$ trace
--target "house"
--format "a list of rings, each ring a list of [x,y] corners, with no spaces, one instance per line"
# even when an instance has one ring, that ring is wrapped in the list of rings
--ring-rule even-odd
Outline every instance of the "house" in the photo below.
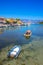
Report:
[[[0,24],[2,24],[6,23],[6,19],[4,17],[0,17]]]

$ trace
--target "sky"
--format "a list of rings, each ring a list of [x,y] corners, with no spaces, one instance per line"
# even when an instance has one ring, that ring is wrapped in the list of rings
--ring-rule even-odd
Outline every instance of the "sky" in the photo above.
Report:
[[[10,17],[14,18],[27,19],[43,19],[43,0],[0,0],[0,17],[1,17],[12,18]]]

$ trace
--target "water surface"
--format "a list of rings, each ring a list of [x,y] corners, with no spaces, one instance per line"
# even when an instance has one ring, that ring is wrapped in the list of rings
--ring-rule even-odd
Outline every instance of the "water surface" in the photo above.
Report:
[[[33,24],[35,25],[23,26],[16,26],[12,27],[0,28],[0,48],[2,48],[8,45],[15,44],[13,45],[17,44],[18,45],[29,44],[29,43],[34,41],[35,39],[37,41],[38,39],[39,43],[42,39],[43,41],[43,25],[39,24]],[[28,39],[27,40],[24,36],[24,34],[27,30],[31,30],[32,34],[30,38]]]
[[[23,26],[16,26],[12,27],[0,28],[0,49],[2,49],[0,53],[0,65],[2,64],[5,65],[43,65],[43,25],[39,24],[33,24],[35,25]],[[18,58],[16,59],[10,59],[12,60],[7,59],[7,55],[8,51],[15,45],[21,45],[22,50]],[[24,37],[24,33],[28,30],[31,30],[32,32],[32,34],[30,38],[28,39]]]

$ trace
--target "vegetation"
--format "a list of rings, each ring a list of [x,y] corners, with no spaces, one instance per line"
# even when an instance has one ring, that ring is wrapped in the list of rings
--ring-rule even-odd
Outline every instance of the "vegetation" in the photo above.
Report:
[[[17,22],[21,20],[18,18],[14,19],[10,19],[6,20],[6,24],[15,23],[13,24],[17,23],[19,23]]]
[[[18,21],[21,19],[17,18],[15,19]]]
[[[39,24],[43,24],[43,20],[42,22],[39,22]]]
[[[10,22],[6,20],[6,23],[9,24],[10,24]]]
[[[13,23],[17,23],[17,21],[13,21]]]

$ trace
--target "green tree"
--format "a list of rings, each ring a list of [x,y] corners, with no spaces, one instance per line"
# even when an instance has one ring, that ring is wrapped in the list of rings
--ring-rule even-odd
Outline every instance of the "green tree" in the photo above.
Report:
[[[18,21],[21,19],[17,18],[15,19]]]
[[[9,24],[10,24],[10,22],[6,20],[6,23]]]
[[[42,22],[39,22],[39,24],[43,24],[43,20]]]

